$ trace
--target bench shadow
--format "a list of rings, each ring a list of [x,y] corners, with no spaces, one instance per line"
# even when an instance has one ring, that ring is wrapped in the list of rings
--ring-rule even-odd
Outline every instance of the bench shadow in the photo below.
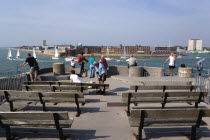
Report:
[[[112,90],[109,90],[109,92],[114,92],[127,91],[129,90],[129,88],[121,87],[117,88],[116,88]]]
[[[15,136],[15,139],[27,139],[40,138],[45,139],[43,138],[50,139],[59,139],[59,135],[57,130],[54,128],[19,128],[18,127],[14,128],[12,126],[12,136]],[[101,139],[106,138],[111,136],[95,136],[96,130],[79,130],[68,128],[64,128],[63,131],[65,137],[72,140],[82,140],[97,139]],[[5,137],[5,133],[3,129],[0,129],[0,139],[4,137]]]
[[[89,91],[89,94],[87,95],[102,95],[103,97],[103,94],[99,93],[96,92],[100,90],[95,90],[93,91]],[[116,93],[111,92],[113,91],[105,91],[105,95],[113,95],[113,96],[118,94]]]
[[[102,101],[99,99],[85,99],[85,103],[93,103],[104,102],[106,101]]]
[[[77,111],[76,107],[56,107],[48,106],[50,107],[46,107],[47,111],[64,111],[75,112]],[[82,113],[88,112],[91,113],[101,112],[100,109],[101,108],[91,107],[84,107],[82,105],[80,109]],[[42,111],[42,106],[28,106],[23,109],[25,111]]]
[[[187,136],[186,137],[191,135],[191,127],[184,127],[180,128],[176,127],[178,128],[144,128],[144,130],[146,137],[144,140],[156,139],[164,137],[183,137]],[[200,139],[206,137],[204,138],[209,138],[210,140],[210,130],[206,127],[201,127],[197,129],[197,139]]]

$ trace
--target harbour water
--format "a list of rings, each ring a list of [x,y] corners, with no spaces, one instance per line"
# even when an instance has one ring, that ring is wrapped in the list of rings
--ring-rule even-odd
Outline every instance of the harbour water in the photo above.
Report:
[[[9,60],[7,59],[8,49],[6,49],[0,48],[0,60],[1,64],[0,73],[0,77],[7,77],[12,76],[18,73],[21,73],[26,72],[29,70],[29,66],[21,67],[20,66],[25,60],[26,56],[27,58],[27,53],[31,53],[33,52],[20,51],[20,59],[16,59],[15,57],[16,57],[17,50],[11,50],[12,52],[13,60]],[[200,60],[195,58],[199,55],[199,57],[206,58],[206,59],[203,64],[204,68],[204,73],[207,74],[207,71],[210,67],[210,54],[191,54],[189,53],[185,55],[187,56],[182,56],[182,58],[177,58],[176,63],[176,74],[177,72],[177,66],[178,68],[181,64],[185,64],[188,67],[193,67],[195,72],[197,67],[197,61]],[[163,65],[163,64],[167,57],[139,57],[138,59],[137,57],[138,66],[160,67],[164,67],[167,68],[169,64]],[[53,60],[51,56],[49,56],[37,54],[38,63],[40,68],[45,68],[52,67],[54,63],[58,62],[65,63],[65,66],[70,67],[70,62],[65,61],[65,59],[61,58],[57,60]],[[116,57],[112,60],[108,61],[109,66],[118,65],[127,65],[126,59],[122,59],[118,57]],[[86,63],[84,67],[88,68],[88,63]],[[101,58],[97,57],[96,57],[97,62]],[[77,63],[76,67],[80,66]]]

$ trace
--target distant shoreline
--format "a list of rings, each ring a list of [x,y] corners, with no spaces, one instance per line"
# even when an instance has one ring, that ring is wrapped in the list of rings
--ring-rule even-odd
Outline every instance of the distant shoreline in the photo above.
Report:
[[[171,54],[133,54],[134,57],[166,57],[170,55]],[[120,54],[109,54],[108,57],[121,57],[124,55]],[[54,55],[43,53],[41,51],[35,50],[36,52],[37,53],[41,55],[52,56]],[[18,50],[23,51],[33,52],[31,51],[33,50],[20,49]],[[93,54],[96,56],[102,56],[100,55],[108,56],[105,54]],[[75,57],[78,55],[74,56],[60,56],[63,57]],[[89,56],[92,54],[84,54],[84,56]],[[10,49],[17,50],[16,48],[12,48]],[[127,57],[130,57],[130,55],[127,55]]]

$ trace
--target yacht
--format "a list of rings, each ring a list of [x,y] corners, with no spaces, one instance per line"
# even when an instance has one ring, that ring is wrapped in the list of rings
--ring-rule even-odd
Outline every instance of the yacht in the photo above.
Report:
[[[128,58],[127,55],[125,45],[124,48],[124,53],[122,57],[120,58],[123,59],[127,59]]]
[[[54,57],[51,58],[54,59],[59,59],[59,57],[57,56],[59,56],[57,48],[55,46],[55,50]]]
[[[36,53],[34,47],[33,49],[33,57],[36,58],[37,58]]]
[[[20,59],[20,55],[19,48],[16,55],[17,60],[19,57]]]
[[[109,53],[109,49],[107,45],[107,52],[106,53],[107,57],[104,58],[108,61],[111,60],[113,60],[113,58],[108,57]]]
[[[9,48],[7,59],[12,60],[13,60],[12,57],[11,49]]]

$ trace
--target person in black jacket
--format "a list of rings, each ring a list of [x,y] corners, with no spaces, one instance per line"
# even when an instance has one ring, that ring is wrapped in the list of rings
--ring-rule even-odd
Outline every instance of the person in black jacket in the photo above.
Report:
[[[29,73],[30,75],[31,81],[37,81],[37,77],[39,68],[38,64],[35,58],[33,56],[32,57],[30,53],[28,53],[28,57],[26,58],[25,62],[24,62],[19,66],[24,66],[29,65],[30,69]]]

